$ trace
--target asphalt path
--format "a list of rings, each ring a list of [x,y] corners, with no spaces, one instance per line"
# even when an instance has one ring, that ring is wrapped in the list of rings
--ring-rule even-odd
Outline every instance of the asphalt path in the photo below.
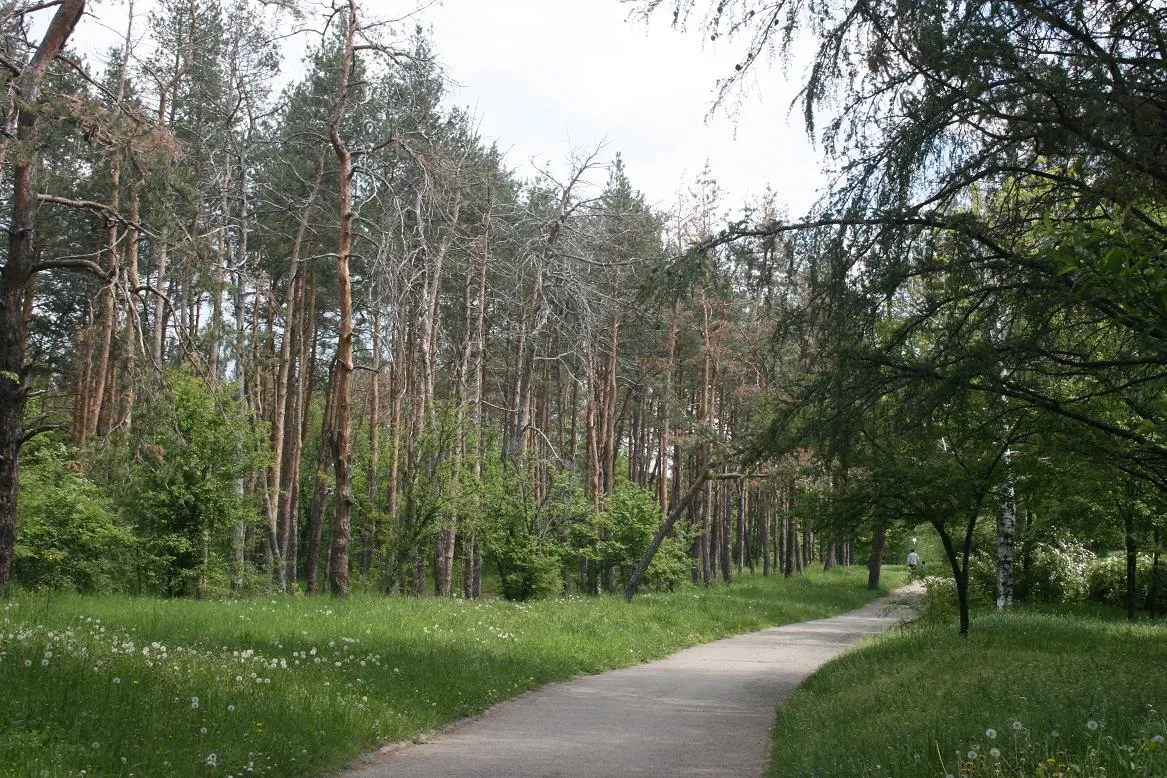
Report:
[[[762,776],[765,768],[775,710],[802,680],[857,640],[895,626],[911,616],[906,604],[916,591],[909,586],[857,610],[836,617],[768,629],[686,649],[661,660],[553,684],[502,703],[423,742],[391,745],[362,759],[341,778],[555,776]]]

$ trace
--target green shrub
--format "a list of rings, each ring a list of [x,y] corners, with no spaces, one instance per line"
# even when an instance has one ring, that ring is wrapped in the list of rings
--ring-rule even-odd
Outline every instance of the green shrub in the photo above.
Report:
[[[1088,599],[1094,602],[1125,607],[1126,599],[1126,558],[1124,553],[1114,553],[1098,557],[1092,561],[1088,567],[1087,574]],[[1159,574],[1160,578],[1156,602],[1151,603],[1152,575],[1152,560],[1150,555],[1138,555],[1136,563],[1135,596],[1136,606],[1149,608],[1154,605],[1156,611],[1161,613],[1167,611],[1167,570],[1160,569]]]
[[[18,583],[27,587],[72,590],[88,593],[116,592],[124,589],[124,574],[136,546],[132,532],[120,523],[116,509],[97,484],[70,469],[68,452],[62,443],[34,441],[24,449],[17,514],[17,542],[15,550],[15,576]]]
[[[930,576],[923,579],[925,593],[918,606],[919,623],[930,628],[937,627],[948,627],[956,621],[959,611],[956,583],[952,578]]]
[[[523,601],[562,593],[564,586],[564,565],[567,558],[565,539],[567,528],[586,521],[589,507],[577,478],[569,472],[553,472],[547,493],[537,499],[530,487],[529,480],[520,469],[494,468],[482,491],[482,516],[479,522],[484,528],[484,547],[499,572],[499,592],[508,600]]]
[[[164,385],[153,390],[131,429],[111,454],[110,480],[119,482],[118,500],[126,516],[132,519],[140,541],[136,562],[139,588],[172,596],[189,594],[212,595],[229,585],[228,562],[235,525],[258,522],[257,506],[240,489],[240,480],[266,463],[257,428],[226,386],[212,389],[201,379],[184,372],[168,372]]]
[[[652,492],[634,484],[625,478],[619,478],[611,494],[605,496],[605,509],[573,535],[573,551],[593,563],[597,571],[620,569],[626,581],[648,549],[662,520],[660,504]],[[669,588],[688,578],[690,569],[688,551],[692,538],[691,529],[678,527],[673,536],[662,543],[645,575],[644,584],[657,589]]]
[[[1017,599],[1033,602],[1054,603],[1080,602],[1085,600],[1088,588],[1088,570],[1096,555],[1088,549],[1078,539],[1068,536],[1060,536],[1047,542],[1041,541],[1035,542],[1022,552],[1026,563],[1017,566],[1018,576],[1016,586]]]

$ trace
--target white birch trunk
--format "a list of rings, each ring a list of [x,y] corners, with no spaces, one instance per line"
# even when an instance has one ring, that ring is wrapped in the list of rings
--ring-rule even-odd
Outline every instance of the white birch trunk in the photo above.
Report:
[[[1006,476],[1002,489],[1002,501],[997,530],[997,548],[998,574],[996,591],[998,612],[1011,606],[1013,598],[1013,582],[1015,535],[1017,512],[1014,483],[1012,474]]]

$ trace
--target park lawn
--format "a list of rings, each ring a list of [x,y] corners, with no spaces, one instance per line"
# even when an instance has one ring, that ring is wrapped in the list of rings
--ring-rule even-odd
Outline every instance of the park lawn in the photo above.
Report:
[[[789,578],[746,576],[729,586],[641,594],[629,605],[617,597],[558,599],[525,603],[361,596],[348,599],[281,597],[219,602],[60,595],[17,595],[0,605],[0,776],[219,776],[263,773],[280,776],[321,775],[379,744],[418,737],[518,693],[552,681],[650,660],[690,645],[773,625],[824,617],[859,607],[874,595],[864,589],[866,570],[841,570]],[[896,586],[903,578],[890,571],[886,583]]]
[[[1043,608],[975,616],[968,639],[960,638],[955,627],[915,624],[875,637],[819,670],[791,696],[776,717],[769,776],[975,776],[1167,776],[1167,622],[1127,624],[1114,618],[1116,610]]]

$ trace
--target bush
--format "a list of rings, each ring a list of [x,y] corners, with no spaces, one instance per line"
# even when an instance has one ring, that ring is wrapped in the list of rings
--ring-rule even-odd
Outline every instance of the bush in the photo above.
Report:
[[[1095,558],[1094,554],[1075,538],[1068,536],[1059,536],[1046,541],[1033,541],[1027,547],[1017,544],[1014,571],[1014,599],[1020,601],[1051,603],[1080,602],[1086,598],[1088,583],[1088,568]],[[981,604],[992,604],[996,603],[997,563],[995,549],[980,549],[971,556],[969,580],[970,601]]]
[[[1088,566],[1087,575],[1088,598],[1092,601],[1115,606],[1126,606],[1126,558],[1124,553],[1114,553],[1094,559]],[[1160,613],[1167,611],[1167,570],[1161,569],[1159,573],[1160,579],[1156,601],[1151,603],[1152,561],[1150,554],[1137,556],[1136,566],[1135,605],[1139,607],[1153,608]]]
[[[15,551],[15,576],[18,583],[27,587],[73,590],[89,593],[122,591],[125,583],[124,575],[135,548],[135,540],[130,530],[120,523],[117,510],[96,484],[70,469],[68,452],[63,444],[33,440],[24,448],[17,515],[17,541]]]
[[[612,493],[605,497],[605,510],[596,515],[581,538],[576,539],[576,552],[595,564],[598,571],[616,568],[621,570],[625,580],[637,566],[650,545],[662,521],[660,504],[653,493],[620,477]],[[655,555],[645,575],[644,584],[657,589],[669,588],[688,578],[690,573],[689,548],[692,540],[691,527],[675,527],[674,537],[666,538]]]
[[[588,502],[574,473],[552,471],[550,484],[546,494],[537,499],[522,471],[505,468],[493,468],[483,488],[481,505],[482,515],[478,523],[482,524],[485,549],[498,568],[500,592],[507,600],[526,600],[558,594],[563,591],[566,550],[563,537],[567,527],[585,521],[588,514]]]
[[[1024,552],[1025,564],[1019,566],[1016,586],[1018,599],[1034,602],[1053,603],[1081,602],[1086,598],[1088,586],[1088,570],[1096,555],[1076,539],[1068,536],[1060,536],[1048,542],[1034,542]]]
[[[948,626],[956,621],[959,613],[959,604],[956,583],[952,578],[928,576],[923,579],[924,595],[918,607],[919,616],[918,622],[930,628],[940,626]]]
[[[142,588],[172,596],[191,594],[210,597],[229,585],[228,563],[234,530],[239,523],[257,523],[257,506],[239,488],[240,480],[266,463],[259,434],[247,411],[233,398],[231,386],[208,387],[203,380],[184,372],[170,371],[163,385],[153,390],[124,440],[114,449],[111,480],[125,481],[117,496],[126,516],[132,519],[141,542],[136,569]]]

